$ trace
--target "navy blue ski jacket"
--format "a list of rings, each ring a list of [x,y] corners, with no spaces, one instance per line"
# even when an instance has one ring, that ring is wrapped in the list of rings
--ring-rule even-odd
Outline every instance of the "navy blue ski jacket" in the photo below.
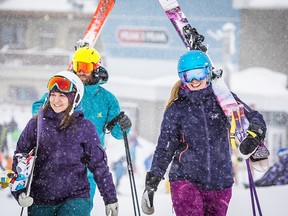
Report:
[[[161,130],[150,171],[156,176],[163,177],[169,164],[172,161],[169,174],[170,181],[188,180],[200,187],[209,190],[218,190],[232,187],[233,183],[233,176],[231,156],[231,148],[229,134],[230,124],[218,102],[212,88],[212,83],[207,88],[196,91],[185,90],[180,88],[178,98],[165,111],[161,126]],[[260,125],[265,134],[266,130],[266,125],[261,114],[247,106],[234,94],[236,101],[242,102],[245,107],[245,114],[250,123]]]
[[[63,113],[56,113],[50,108],[44,111],[43,124],[40,137],[39,146],[31,188],[31,195],[34,199],[34,204],[58,204],[72,198],[89,198],[90,194],[89,190],[90,188],[87,176],[87,166],[93,174],[98,187],[105,204],[117,202],[116,191],[109,168],[107,164],[107,157],[105,152],[102,147],[94,125],[92,122],[84,118],[82,112],[73,112],[74,118],[70,125],[64,129],[59,128],[60,123],[63,118]],[[28,123],[22,133],[18,141],[15,153],[28,153],[36,146],[37,134],[37,118],[33,117]],[[13,171],[16,172],[17,159],[14,155],[13,167]],[[17,200],[20,192],[20,191],[11,193]]]

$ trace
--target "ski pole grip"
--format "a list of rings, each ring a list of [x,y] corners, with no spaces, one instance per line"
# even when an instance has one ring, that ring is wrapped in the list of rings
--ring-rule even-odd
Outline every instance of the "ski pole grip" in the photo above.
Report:
[[[113,119],[109,122],[104,125],[103,131],[105,132],[105,130],[111,131],[119,120],[124,116],[124,111],[121,111],[119,115],[118,115]]]

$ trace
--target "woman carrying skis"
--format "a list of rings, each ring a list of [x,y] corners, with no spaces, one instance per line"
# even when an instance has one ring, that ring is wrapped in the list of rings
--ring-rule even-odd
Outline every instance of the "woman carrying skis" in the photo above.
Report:
[[[77,107],[82,99],[84,88],[82,83],[78,76],[68,71],[64,71],[58,73],[51,78],[48,83],[49,95],[49,100],[43,109],[42,129],[39,137],[37,154],[31,187],[31,192],[28,197],[25,193],[25,189],[13,192],[12,193],[21,207],[28,207],[28,215],[35,216],[41,215],[42,216],[62,216],[66,215],[73,216],[87,216],[90,214],[89,193],[89,184],[87,176],[87,167],[93,174],[106,207],[106,215],[118,216],[118,202],[115,188],[107,162],[106,154],[102,147],[94,125],[89,120],[85,119],[82,112],[77,111]],[[14,157],[13,166],[13,171],[16,172],[17,160],[16,153],[28,153],[36,146],[37,140],[37,118],[33,117],[28,123],[22,133],[18,141]]]
[[[172,161],[169,177],[173,207],[177,216],[189,216],[193,215],[202,216],[225,216],[227,212],[229,202],[232,195],[233,173],[231,158],[231,147],[229,137],[230,124],[227,118],[218,102],[212,88],[212,64],[208,56],[203,52],[194,50],[188,52],[181,56],[178,62],[178,73],[180,80],[176,83],[171,92],[171,96],[168,101],[161,126],[161,131],[153,158],[151,169],[146,175],[145,188],[142,199],[142,211],[147,214],[153,214],[154,210],[153,201],[154,194],[170,163]],[[259,140],[264,139],[266,130],[266,125],[261,114],[247,106],[234,94],[236,101],[245,105],[245,114],[250,122],[249,130],[254,132],[258,136],[254,137],[248,135],[243,142],[251,144],[259,143]]]

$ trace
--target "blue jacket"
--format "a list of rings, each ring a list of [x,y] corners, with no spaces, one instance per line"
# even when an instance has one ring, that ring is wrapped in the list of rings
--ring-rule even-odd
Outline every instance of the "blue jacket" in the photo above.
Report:
[[[101,146],[99,138],[96,132],[95,127],[90,121],[84,118],[82,112],[73,112],[74,119],[67,128],[63,129],[58,128],[63,117],[63,113],[55,113],[50,107],[44,112],[43,123],[39,144],[39,146],[31,188],[31,195],[34,199],[34,204],[58,204],[72,198],[81,198],[90,196],[90,188],[87,176],[87,167],[93,174],[101,194],[106,205],[117,201],[115,188],[109,168],[107,164],[107,159],[106,154]],[[15,153],[29,153],[36,145],[37,135],[37,118],[33,117],[28,123],[22,133],[18,141]],[[16,172],[17,158],[14,156],[13,167],[13,171]],[[20,191],[13,192],[13,196],[17,199]]]
[[[161,131],[153,159],[152,166],[150,171],[156,176],[163,177],[170,162],[172,162],[169,174],[170,181],[188,180],[194,183],[203,189],[214,190],[218,190],[231,187],[233,184],[233,175],[231,157],[230,153],[231,151],[229,136],[230,125],[222,109],[218,103],[211,84],[207,88],[197,91],[189,91],[180,89],[178,99],[169,107],[165,111],[161,127]],[[252,110],[245,104],[244,105],[250,112],[245,111],[245,114],[250,122],[259,125],[266,131],[266,126],[261,114]],[[234,95],[235,99],[240,101],[238,97]]]
[[[113,94],[97,84],[95,85],[84,85],[84,95],[78,109],[82,109],[84,113],[85,118],[89,119],[96,127],[102,146],[104,145],[105,132],[103,132],[103,128],[106,123],[110,121],[117,116],[120,112],[119,102]],[[32,112],[33,116],[38,113],[39,108],[44,104],[47,97],[46,93],[41,99],[33,103],[32,108]],[[120,124],[116,124],[111,133],[114,138],[119,139],[123,139],[123,134],[119,125]]]

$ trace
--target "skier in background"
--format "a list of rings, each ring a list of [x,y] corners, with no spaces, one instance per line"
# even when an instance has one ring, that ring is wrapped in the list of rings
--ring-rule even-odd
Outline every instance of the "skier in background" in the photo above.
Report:
[[[8,132],[6,124],[0,124],[0,168],[4,171],[6,167],[4,167],[4,160],[6,160],[8,152],[7,135],[7,130]]]
[[[255,181],[255,186],[257,187],[261,187],[277,185],[287,185],[288,183],[288,148],[281,148],[277,153],[278,157],[278,161],[266,171],[266,173],[259,179]]]
[[[116,190],[119,194],[119,188],[120,182],[123,176],[125,176],[126,172],[126,167],[124,165],[125,160],[126,160],[124,156],[122,157],[116,161],[112,163],[111,168],[112,172],[113,171],[116,182],[115,181],[116,186]]]
[[[16,147],[16,144],[20,135],[21,131],[18,129],[18,125],[15,120],[13,116],[11,120],[7,125],[7,147],[6,164],[6,170],[11,170],[12,168],[12,159],[14,151]]]
[[[153,157],[153,153],[150,154],[145,158],[144,163],[145,171],[149,172],[148,171],[150,170],[152,162]]]
[[[101,86],[100,86],[108,81],[108,71],[100,64],[101,60],[101,57],[97,50],[91,47],[80,47],[75,52],[73,56],[73,69],[72,73],[74,73],[80,78],[84,85],[84,95],[81,104],[85,118],[90,119],[96,127],[100,141],[103,148],[105,135],[106,125],[119,115],[120,111],[119,103],[116,97],[110,92]],[[110,132],[113,137],[117,139],[123,139],[123,131],[129,132],[131,127],[131,121],[127,115],[124,115],[108,133]],[[96,184],[90,171],[88,171],[88,177],[90,184],[90,193],[91,197],[90,202],[91,212],[93,207],[93,199],[96,192]],[[47,93],[39,100],[34,103],[32,107],[32,113],[33,115],[37,114],[39,107],[43,105],[47,97]]]
[[[136,150],[138,146],[139,148],[139,143],[138,141],[137,134],[134,130],[133,132],[129,134],[128,138],[129,148],[131,159],[132,166],[133,170],[133,172],[136,172],[137,168],[136,170]]]
[[[161,131],[153,158],[151,169],[146,175],[145,188],[142,198],[142,211],[146,214],[151,215],[154,211],[153,200],[154,194],[170,163],[172,160],[169,176],[171,195],[174,210],[177,216],[195,215],[199,216],[210,215],[225,216],[227,211],[232,194],[233,176],[233,171],[231,157],[231,148],[228,132],[230,128],[230,124],[217,100],[212,88],[211,77],[212,79],[212,64],[209,58],[204,52],[194,50],[188,52],[181,56],[178,62],[178,75],[180,79],[173,88],[165,110],[161,127]],[[256,135],[255,137],[248,135],[242,142],[244,146],[256,148],[255,144],[258,145],[260,140],[264,139],[266,131],[266,125],[261,114],[249,107],[234,94],[233,95],[238,103],[242,103],[245,107],[245,114],[250,123],[249,131]],[[248,157],[251,152],[246,152]]]
[[[87,167],[92,172],[106,206],[106,215],[110,215],[110,210],[114,216],[118,216],[118,205],[115,187],[113,183],[112,175],[109,171],[106,154],[102,147],[95,127],[92,122],[84,118],[83,113],[76,110],[83,96],[84,88],[80,79],[74,74],[68,71],[63,71],[58,73],[49,80],[48,85],[49,92],[48,101],[43,109],[44,114],[42,119],[43,123],[38,148],[38,152],[34,170],[30,196],[28,196],[21,190],[12,193],[22,207],[28,207],[28,215],[56,215],[87,216],[90,212],[90,203],[89,184],[87,176]],[[13,167],[13,171],[16,172],[17,160],[16,153],[28,153],[36,146],[37,138],[37,118],[33,117],[28,123],[20,136],[14,156]]]

